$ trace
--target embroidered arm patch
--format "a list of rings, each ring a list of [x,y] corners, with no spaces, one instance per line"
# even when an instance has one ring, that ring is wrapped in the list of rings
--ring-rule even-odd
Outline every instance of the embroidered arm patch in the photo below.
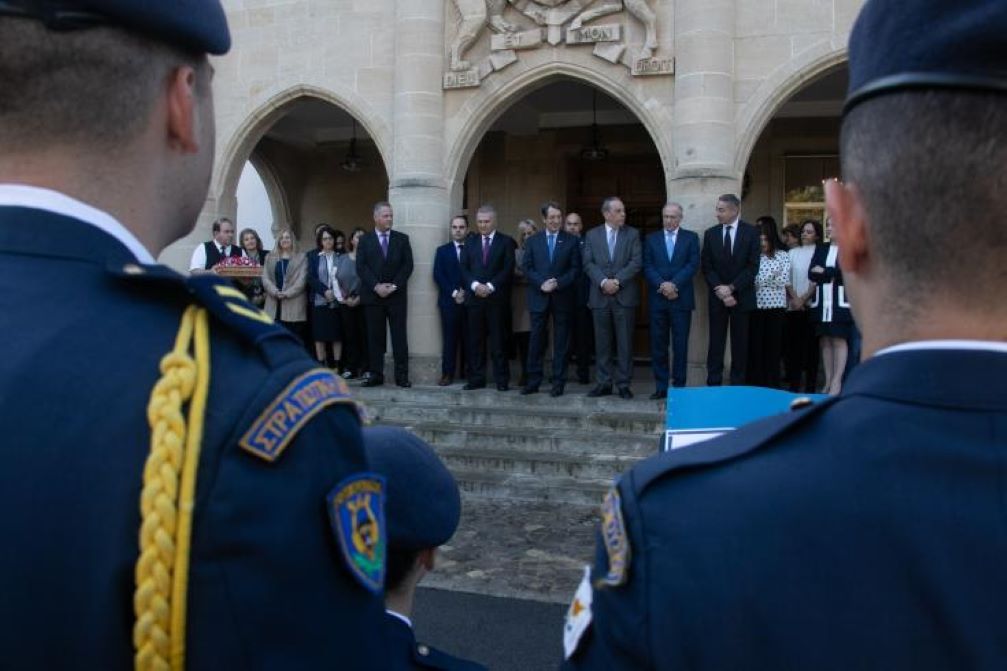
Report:
[[[385,496],[385,481],[379,474],[363,473],[345,479],[331,491],[327,498],[327,508],[331,523],[349,570],[364,587],[375,593],[382,592],[384,583],[386,551]]]
[[[330,370],[315,369],[303,374],[290,383],[273,402],[269,404],[239,441],[240,447],[260,458],[271,462],[276,460],[299,431],[308,421],[326,407],[338,403],[353,403],[347,386],[343,379]]]
[[[627,582],[630,557],[630,548],[621,509],[621,499],[617,487],[613,486],[605,496],[602,507],[601,533],[608,559],[608,571],[606,575],[598,579],[597,586],[620,586]]]
[[[591,569],[588,565],[584,570],[584,574],[566,614],[564,629],[564,659],[568,660],[575,653],[584,634],[590,626],[593,617],[592,612],[592,605],[593,593],[590,578]]]

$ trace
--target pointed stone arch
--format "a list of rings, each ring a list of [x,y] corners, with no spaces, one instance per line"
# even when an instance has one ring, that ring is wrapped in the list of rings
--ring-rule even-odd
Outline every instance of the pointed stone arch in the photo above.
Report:
[[[756,142],[772,118],[788,100],[810,82],[847,62],[848,54],[845,36],[828,41],[820,42],[778,68],[762,82],[748,101],[738,110],[735,123],[736,148],[734,170],[739,177],[743,175]]]
[[[671,141],[671,108],[655,100],[642,100],[632,93],[643,93],[643,88],[628,75],[614,77],[599,69],[567,62],[551,62],[529,68],[501,84],[488,85],[469,99],[449,121],[446,136],[445,173],[451,194],[452,205],[457,208],[461,201],[461,189],[468,166],[481,140],[496,120],[515,104],[529,94],[554,82],[566,79],[594,87],[625,106],[642,124],[658,151],[667,181],[673,172],[673,155]]]

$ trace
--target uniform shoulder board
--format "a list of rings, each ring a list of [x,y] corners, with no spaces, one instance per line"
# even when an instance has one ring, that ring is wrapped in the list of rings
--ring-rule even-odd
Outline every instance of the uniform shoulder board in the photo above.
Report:
[[[642,493],[647,486],[667,475],[692,468],[724,462],[762,448],[772,439],[787,430],[815,416],[836,402],[839,397],[833,397],[820,402],[795,408],[803,411],[776,415],[744,426],[706,442],[663,453],[642,462],[633,468],[629,483],[637,494]]]
[[[208,275],[200,275],[185,279],[187,288],[214,317],[253,343],[258,343],[266,338],[285,336],[296,342],[293,336],[263,311],[247,300],[245,294],[229,282],[217,277]]]

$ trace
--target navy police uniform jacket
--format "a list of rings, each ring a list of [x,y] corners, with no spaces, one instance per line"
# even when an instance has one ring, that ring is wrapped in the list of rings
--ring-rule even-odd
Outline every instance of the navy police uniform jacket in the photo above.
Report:
[[[387,671],[485,671],[486,667],[474,662],[455,657],[426,644],[417,643],[412,627],[406,622],[393,614],[385,614],[385,632],[387,644],[394,659],[391,665],[387,667]]]
[[[373,669],[385,666],[381,627],[384,615],[380,594],[370,590],[348,561],[330,514],[329,496],[342,484],[369,477],[355,408],[328,372],[314,369],[299,344],[232,290],[220,295],[216,278],[187,279],[162,266],[140,265],[122,243],[95,227],[69,217],[24,207],[0,207],[0,328],[5,348],[0,363],[0,461],[1,538],[0,563],[0,644],[6,669],[134,668],[132,646],[134,570],[138,555],[142,470],[151,445],[146,410],[161,358],[172,349],[183,310],[195,301],[209,309],[212,369],[197,479],[188,589],[186,659],[188,669]]]
[[[591,576],[596,588],[579,592],[567,621],[569,669],[1007,669],[1007,507],[1004,494],[1007,469],[1007,351],[910,349],[876,355],[855,369],[840,397],[812,407],[762,421],[712,441],[653,457],[626,472],[606,501],[599,554]]]

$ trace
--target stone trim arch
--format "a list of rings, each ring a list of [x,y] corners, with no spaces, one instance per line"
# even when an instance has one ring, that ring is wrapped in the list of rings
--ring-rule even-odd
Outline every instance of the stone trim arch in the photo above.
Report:
[[[253,151],[248,159],[259,176],[265,188],[269,202],[273,220],[271,227],[274,237],[279,228],[292,222],[292,215],[287,194],[272,163],[266,158]]]
[[[847,39],[844,35],[822,41],[780,66],[761,83],[747,103],[738,110],[735,119],[735,140],[736,148],[734,170],[739,177],[744,173],[754,146],[771,119],[787,101],[810,81],[848,61]]]
[[[528,68],[505,82],[495,86],[489,85],[467,100],[451,123],[457,130],[452,134],[450,126],[446,140],[450,143],[446,152],[444,170],[453,203],[460,202],[460,189],[465,177],[465,173],[478,146],[485,134],[497,119],[526,95],[555,81],[569,79],[595,87],[624,105],[642,124],[655,144],[665,173],[665,181],[669,179],[674,161],[671,143],[671,118],[670,105],[643,103],[635,96],[627,96],[626,91],[641,90],[630,76],[612,77],[594,68],[567,62],[550,62]]]
[[[313,98],[331,104],[349,114],[364,128],[375,143],[387,174],[390,165],[391,147],[391,132],[380,116],[365,99],[355,94],[346,94],[329,89],[305,84],[299,84],[288,88],[274,95],[247,115],[232,133],[224,149],[218,156],[210,193],[215,195],[221,211],[234,208],[234,196],[239,178],[245,162],[250,159],[255,146],[278,119],[293,105],[301,100]]]

